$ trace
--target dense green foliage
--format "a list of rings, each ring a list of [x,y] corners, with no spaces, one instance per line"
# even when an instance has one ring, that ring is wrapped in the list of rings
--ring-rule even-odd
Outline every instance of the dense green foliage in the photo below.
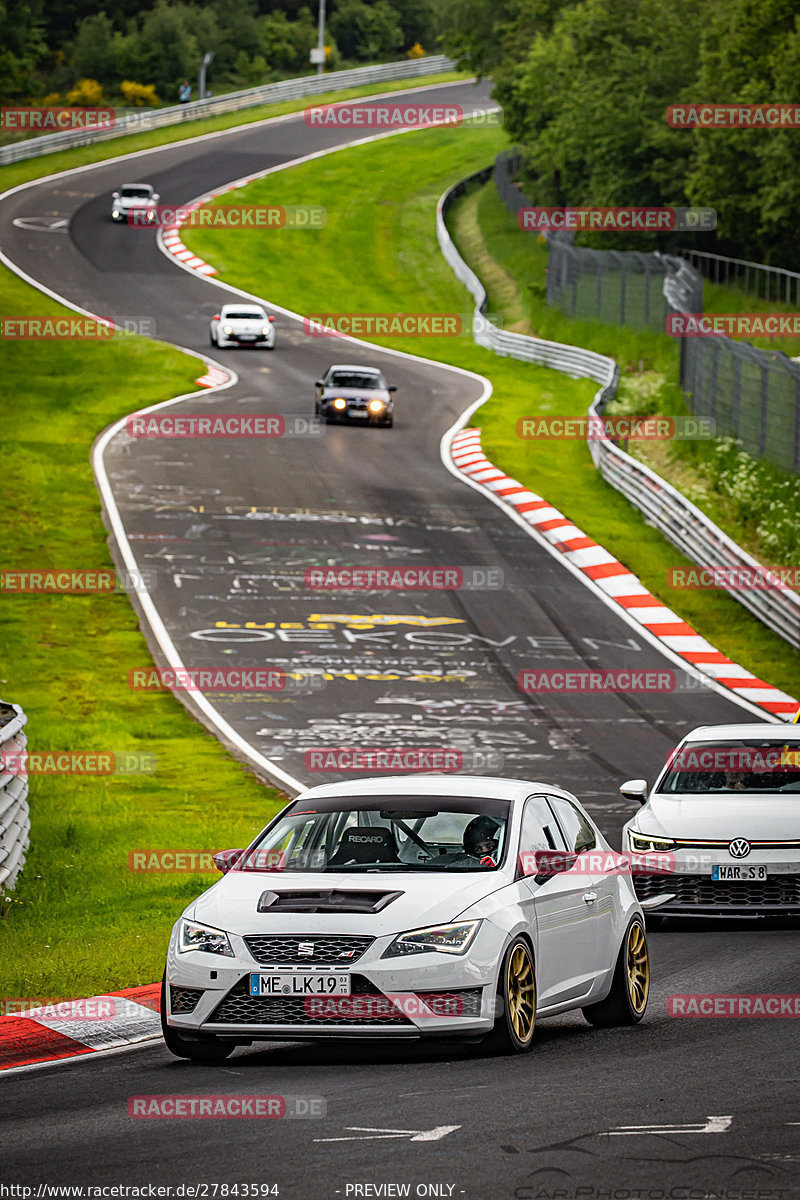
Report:
[[[472,69],[494,78],[510,138],[525,150],[524,185],[536,203],[583,205],[698,205],[718,210],[718,232],[694,243],[700,247],[789,267],[796,266],[795,240],[800,210],[800,130],[673,130],[666,124],[666,106],[684,103],[765,103],[794,101],[800,65],[800,13],[794,0],[711,0],[699,7],[679,0],[537,0],[451,0],[446,16],[445,48]],[[630,235],[601,235],[604,248],[653,248],[653,238],[635,243]]]
[[[215,54],[208,76],[208,87],[217,92],[258,85],[286,75],[310,73],[309,50],[317,44],[317,0],[273,2],[269,0],[241,0],[233,6],[220,0],[153,0],[149,3],[121,0],[101,7],[83,0],[0,0],[0,96],[4,102],[82,102],[75,90],[81,80],[97,81],[105,101],[124,102],[123,80],[154,88],[160,103],[176,103],[178,85],[186,78],[196,90],[199,61],[207,50]],[[327,0],[328,18],[325,38],[329,68],[400,57],[419,44],[428,52],[438,50],[439,13],[449,0]]]

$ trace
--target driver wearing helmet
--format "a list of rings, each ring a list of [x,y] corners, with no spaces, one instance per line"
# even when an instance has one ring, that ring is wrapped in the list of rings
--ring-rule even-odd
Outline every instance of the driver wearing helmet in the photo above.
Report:
[[[496,866],[496,856],[499,843],[499,822],[487,816],[481,815],[476,817],[466,826],[463,837],[464,852],[468,855],[479,860],[481,865],[492,868]]]

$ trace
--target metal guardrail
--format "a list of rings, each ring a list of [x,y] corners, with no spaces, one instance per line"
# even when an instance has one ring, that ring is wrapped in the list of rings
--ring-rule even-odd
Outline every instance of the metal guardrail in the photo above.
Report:
[[[753,294],[756,298],[800,305],[800,273],[779,267],[681,247],[677,252],[712,282],[719,284],[739,286],[749,295],[752,287]]]
[[[25,861],[25,855],[29,842],[30,823],[28,803],[28,782],[26,777],[13,772],[7,772],[0,763],[0,891],[13,888]],[[24,754],[28,739],[22,730],[28,719],[19,706],[0,701],[0,755]]]
[[[753,569],[761,565],[722,531],[701,510],[648,467],[637,461],[606,437],[587,442],[594,464],[605,480],[622,493],[681,553],[699,566]],[[574,377],[592,378],[602,385],[590,405],[589,414],[599,418],[608,402],[615,397],[619,374],[615,361],[602,355],[575,346],[547,341],[526,335],[501,331],[484,316],[487,303],[486,292],[480,280],[460,256],[446,228],[446,216],[453,202],[472,185],[485,182],[492,176],[492,166],[474,174],[454,185],[441,197],[437,209],[437,236],[442,253],[458,278],[465,284],[475,300],[475,314],[481,316],[475,342],[497,353],[550,367]],[[793,646],[800,649],[800,597],[794,591],[724,589]],[[666,276],[677,296],[682,285],[692,288],[681,269]]]
[[[117,118],[113,127],[65,131],[24,140],[0,148],[0,166],[33,157],[161,127],[201,119],[268,103],[275,103],[373,83],[388,82],[449,71],[455,68],[455,62],[443,54],[419,59],[407,60],[285,80],[212,98],[159,109],[137,111]]]

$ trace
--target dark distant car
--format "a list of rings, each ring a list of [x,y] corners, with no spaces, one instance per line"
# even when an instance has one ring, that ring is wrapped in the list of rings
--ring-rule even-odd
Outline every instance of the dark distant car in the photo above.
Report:
[[[391,394],[396,391],[396,386],[388,386],[382,373],[378,368],[341,364],[330,366],[324,378],[316,381],[315,414],[324,417],[326,421],[348,420],[391,427],[393,423],[393,402]]]

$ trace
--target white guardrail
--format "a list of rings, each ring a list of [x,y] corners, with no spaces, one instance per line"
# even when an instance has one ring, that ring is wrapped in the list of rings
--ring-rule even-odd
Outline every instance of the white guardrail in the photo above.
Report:
[[[659,530],[680,552],[699,566],[763,572],[764,568],[711,521],[697,506],[644,464],[637,461],[607,438],[596,438],[588,443],[595,467],[599,468],[604,478],[644,514],[646,522]],[[590,378],[602,384],[589,408],[590,416],[599,416],[616,393],[619,373],[616,363],[608,357],[577,347],[501,330],[483,316],[487,305],[486,292],[480,280],[460,256],[446,228],[446,214],[452,202],[474,183],[483,183],[492,176],[491,166],[457,183],[440,198],[437,211],[437,236],[444,258],[475,299],[475,316],[480,318],[473,340],[493,352],[553,368],[576,378]],[[743,587],[724,589],[794,647],[800,650],[800,595],[788,589],[756,589]],[[666,276],[665,292],[671,278]]]
[[[28,803],[28,781],[24,775],[6,771],[0,761],[0,892],[13,887],[25,861],[24,856],[29,843],[30,821]],[[28,720],[19,706],[0,701],[0,755],[24,755],[28,741],[22,729]]]
[[[275,103],[373,83],[387,82],[441,73],[454,69],[456,63],[445,55],[427,57],[296,78],[276,82],[222,96],[159,109],[133,111],[117,117],[112,127],[66,131],[27,139],[0,148],[0,165],[130,134],[218,115],[264,104]]]

